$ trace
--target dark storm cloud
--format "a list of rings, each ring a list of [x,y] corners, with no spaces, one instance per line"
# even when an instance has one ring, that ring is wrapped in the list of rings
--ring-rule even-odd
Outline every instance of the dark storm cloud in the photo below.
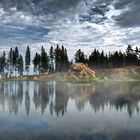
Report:
[[[109,11],[109,7],[108,9],[107,5],[97,5],[99,6],[95,6],[93,7],[92,5],[91,9],[90,7],[87,13],[85,14],[87,15],[79,15],[79,21],[81,22],[88,21],[92,23],[93,21],[93,23],[97,23],[97,24],[105,21],[107,18],[105,15],[105,13]]]
[[[58,13],[62,11],[68,10],[70,8],[75,8],[75,6],[82,0],[1,0],[0,3],[1,7],[5,8],[4,9],[4,10],[9,11],[10,8],[15,7],[16,7],[18,11],[22,11],[29,12],[33,14],[39,15],[40,14],[49,14],[49,13],[53,14],[58,12]]]
[[[126,8],[129,8],[122,13],[122,14],[115,18],[115,19],[119,25],[123,26],[124,27],[135,27],[140,26],[140,17],[139,19],[140,13],[140,0],[132,0],[134,1],[130,0],[124,0],[120,2],[117,2],[115,5],[116,10],[117,9],[122,9],[122,10]]]
[[[79,3],[82,2],[83,2],[87,5],[92,5],[94,2],[94,6],[102,4],[110,4],[114,5],[115,9],[123,10],[122,11],[122,13],[120,15],[116,16],[113,17],[117,24],[118,24],[123,27],[131,27],[140,26],[140,17],[139,19],[140,11],[140,0],[97,0],[93,2],[93,0],[0,0],[0,4],[2,8],[3,7],[5,11],[10,11],[10,7],[11,8],[15,7],[17,11],[20,11],[30,13],[30,14],[39,16],[42,15],[46,15],[51,14],[55,16],[60,15],[58,14],[63,13],[63,16],[66,17],[71,13],[66,11],[72,9],[71,11],[73,12],[76,8]],[[104,15],[104,11],[101,10],[96,7],[96,8],[91,9],[90,13],[89,13],[91,16],[85,17],[84,15],[82,20],[91,20],[91,18],[92,15],[98,13],[96,14]],[[127,10],[124,9],[128,8],[127,9]],[[82,6],[81,9],[83,8]]]
[[[114,16],[114,20],[116,21],[116,24],[120,25],[122,27],[136,27],[140,26],[140,17],[139,19],[140,13],[140,0],[97,0],[96,4],[106,3],[114,5],[115,9],[118,10],[122,10],[121,14],[117,16]]]

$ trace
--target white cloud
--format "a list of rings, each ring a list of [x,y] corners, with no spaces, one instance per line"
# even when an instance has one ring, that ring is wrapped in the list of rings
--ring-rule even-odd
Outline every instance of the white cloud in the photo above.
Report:
[[[128,44],[134,44],[139,45],[140,32],[140,28],[122,28],[116,24],[115,20],[114,20],[113,16],[117,16],[121,14],[123,10],[116,10],[112,4],[108,6],[109,10],[105,14],[106,19],[99,23],[86,21],[82,22],[79,21],[79,15],[85,14],[86,15],[89,10],[92,6],[84,6],[84,10],[79,6],[83,6],[83,2],[77,6],[77,8],[74,13],[68,14],[70,16],[62,17],[57,17],[50,13],[46,16],[47,15],[36,15],[30,14],[25,11],[17,11],[17,7],[12,7],[10,13],[2,8],[0,8],[0,21],[1,19],[0,27],[1,31],[0,36],[0,45],[1,43],[0,49],[5,49],[16,46],[21,46],[20,49],[23,53],[27,45],[31,45],[30,46],[33,52],[40,51],[41,46],[44,46],[48,51],[51,45],[56,46],[56,44],[64,45],[67,48],[70,58],[73,58],[74,54],[78,49],[82,49],[88,55],[95,48],[102,50],[102,49],[106,51],[125,50]],[[62,16],[63,15],[68,13],[62,13],[65,11],[61,11]],[[70,8],[69,11],[73,11]]]

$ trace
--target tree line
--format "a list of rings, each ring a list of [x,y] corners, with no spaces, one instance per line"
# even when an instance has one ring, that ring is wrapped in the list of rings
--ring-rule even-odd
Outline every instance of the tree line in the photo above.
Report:
[[[3,53],[0,57],[0,74],[2,77],[15,76],[19,75],[23,76],[25,71],[28,76],[31,68],[31,64],[33,64],[34,74],[43,74],[57,72],[67,72],[70,66],[73,62],[72,61],[70,62],[68,57],[67,50],[64,46],[61,46],[61,48],[58,44],[55,49],[52,45],[47,53],[43,46],[42,47],[40,53],[36,52],[35,55],[31,61],[31,51],[29,46],[27,46],[24,58],[19,52],[18,47],[12,48],[11,47],[7,55],[4,51]],[[74,62],[77,63],[82,63],[86,64],[92,69],[112,68],[116,68],[130,66],[140,66],[140,48],[136,47],[134,50],[131,45],[128,45],[128,46],[125,52],[117,51],[107,54],[106,55],[104,51],[100,51],[96,49],[94,49],[89,56],[86,56],[83,51],[82,52],[80,48],[75,54],[74,57]]]
[[[61,46],[61,48],[58,44],[56,48],[50,47],[49,53],[48,54],[42,45],[41,51],[40,53],[36,52],[34,57],[32,61],[31,56],[31,51],[29,46],[27,46],[27,47],[24,58],[19,52],[18,47],[12,48],[11,47],[7,55],[6,55],[5,51],[0,57],[0,75],[3,77],[8,77],[20,75],[21,76],[25,75],[24,73],[25,71],[28,76],[31,68],[31,64],[33,64],[33,70],[34,74],[44,74],[50,72],[64,72],[68,71],[70,64],[68,59],[67,50],[64,46]]]
[[[109,54],[105,54],[104,51],[99,52],[99,50],[95,49],[94,50],[88,57],[81,51],[81,49],[78,50],[75,55],[75,62],[77,63],[81,63],[88,64],[89,67],[93,69],[110,68],[115,68],[131,66],[140,66],[140,48],[137,47],[134,49],[133,50],[131,45],[128,45],[128,46],[125,52],[118,51],[112,52],[114,53],[109,52]]]

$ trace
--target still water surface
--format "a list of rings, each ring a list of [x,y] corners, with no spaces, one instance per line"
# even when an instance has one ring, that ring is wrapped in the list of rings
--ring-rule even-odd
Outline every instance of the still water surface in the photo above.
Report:
[[[8,82],[0,83],[0,140],[140,140],[140,83],[138,82],[123,82],[109,83],[95,84],[97,85],[82,84],[58,83],[54,81],[48,82],[40,82],[27,81],[23,82]]]

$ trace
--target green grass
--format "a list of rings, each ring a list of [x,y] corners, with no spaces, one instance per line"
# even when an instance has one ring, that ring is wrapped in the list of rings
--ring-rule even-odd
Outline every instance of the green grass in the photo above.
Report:
[[[104,80],[103,80],[97,77],[92,78],[90,77],[81,77],[79,78],[75,76],[72,76],[67,79],[68,82],[77,83],[96,83],[106,81]]]

